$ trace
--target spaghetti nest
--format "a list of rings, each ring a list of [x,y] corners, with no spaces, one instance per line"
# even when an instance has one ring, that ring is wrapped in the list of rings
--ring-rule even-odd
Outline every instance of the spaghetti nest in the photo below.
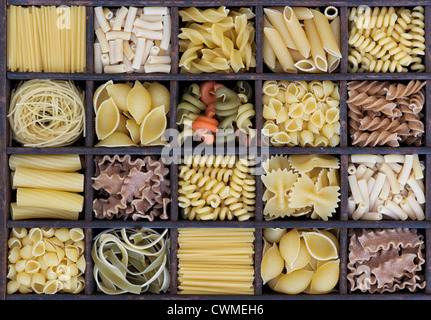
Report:
[[[57,147],[70,145],[77,141],[81,136],[85,136],[85,113],[84,98],[85,94],[76,87],[73,82],[68,81],[45,79],[35,79],[20,83],[16,89],[12,92],[10,106],[8,116],[13,136],[13,138],[24,146],[29,147]]]

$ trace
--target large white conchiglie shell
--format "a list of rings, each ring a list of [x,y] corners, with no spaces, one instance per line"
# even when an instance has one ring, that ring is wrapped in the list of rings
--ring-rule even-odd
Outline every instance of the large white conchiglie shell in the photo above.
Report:
[[[284,261],[281,255],[278,247],[276,243],[273,243],[272,247],[268,249],[262,259],[261,266],[261,276],[264,284],[270,280],[278,276],[282,271],[284,267]]]

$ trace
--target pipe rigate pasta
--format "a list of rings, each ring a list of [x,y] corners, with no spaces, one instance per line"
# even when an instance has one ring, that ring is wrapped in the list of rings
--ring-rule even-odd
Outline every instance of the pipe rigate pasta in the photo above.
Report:
[[[54,228],[50,229],[44,228],[31,228],[28,230],[24,228],[19,229],[13,228],[8,243],[8,275],[7,294],[20,293],[53,294],[60,293],[69,293],[76,294],[81,292],[84,288],[85,284],[84,275],[86,264],[84,255],[83,236],[83,230],[79,228]],[[82,236],[75,237],[77,234],[81,234]]]
[[[262,130],[262,134],[269,138],[270,145],[277,146],[310,146],[314,147],[329,146],[335,146],[339,144],[340,124],[339,118],[340,111],[339,106],[340,102],[339,91],[339,86],[331,81],[313,81],[309,82],[301,81],[271,81],[264,81],[262,93],[263,113],[264,122]],[[334,130],[327,130],[329,124]]]
[[[263,256],[261,264],[261,271],[263,283],[274,291],[287,294],[298,294],[302,292],[312,294],[324,294],[334,290],[338,282],[340,270],[340,261],[338,251],[339,246],[338,241],[338,232],[336,229],[332,230],[308,229],[277,229],[276,233],[280,234],[283,230],[283,234],[278,241],[271,242],[266,238],[266,234],[272,234],[276,229],[263,229]],[[321,237],[325,239],[324,244],[316,243],[312,246],[308,245],[306,238],[309,237]],[[327,260],[321,260],[321,256],[326,256]],[[280,257],[285,263],[279,263]],[[331,254],[327,255],[329,247]],[[272,265],[269,265],[268,261],[272,261]]]

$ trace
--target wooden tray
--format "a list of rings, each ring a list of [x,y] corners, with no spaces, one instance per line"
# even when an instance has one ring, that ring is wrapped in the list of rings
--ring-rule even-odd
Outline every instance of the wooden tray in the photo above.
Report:
[[[424,271],[427,282],[426,288],[416,293],[373,294],[371,299],[431,299],[431,204],[425,203],[426,219],[422,221],[354,221],[348,219],[346,210],[348,193],[347,174],[348,155],[357,153],[398,154],[417,153],[426,161],[426,181],[431,181],[431,112],[426,111],[431,105],[431,63],[429,51],[431,46],[431,1],[420,0],[414,1],[349,1],[345,0],[325,1],[310,0],[272,1],[201,1],[193,0],[183,1],[167,0],[163,1],[99,0],[72,0],[66,4],[87,6],[87,73],[62,74],[58,73],[19,73],[7,72],[5,45],[0,52],[0,101],[1,105],[0,122],[0,144],[1,208],[0,231],[1,235],[0,260],[0,300],[58,299],[205,299],[209,298],[228,299],[267,299],[271,300],[292,299],[333,299],[346,300],[370,299],[370,294],[349,293],[347,277],[348,245],[348,228],[416,228],[425,236],[426,260]],[[255,126],[259,131],[262,127],[262,83],[266,80],[331,80],[339,83],[341,96],[340,112],[341,122],[341,137],[340,146],[331,148],[288,147],[269,147],[269,154],[331,154],[340,157],[341,203],[336,215],[328,221],[305,219],[291,219],[280,221],[264,221],[262,210],[262,182],[258,176],[256,180],[256,217],[252,220],[243,222],[233,221],[211,221],[207,222],[182,220],[177,203],[177,164],[170,165],[171,192],[170,219],[166,221],[147,221],[99,220],[94,218],[92,207],[94,192],[90,182],[94,171],[93,156],[103,154],[160,154],[160,147],[113,148],[95,148],[94,119],[92,104],[93,94],[98,85],[110,79],[117,81],[136,80],[154,80],[168,82],[171,93],[170,128],[176,128],[175,120],[176,106],[180,98],[180,89],[183,81],[222,80],[246,80],[254,84],[256,116]],[[184,227],[255,227],[255,294],[251,296],[186,296],[177,294],[177,257],[177,229]],[[93,52],[94,34],[93,23],[95,6],[121,7],[130,5],[138,6],[161,5],[169,6],[172,20],[172,70],[170,74],[94,74],[93,69]],[[402,73],[348,74],[347,54],[348,19],[348,7],[362,5],[412,6],[423,5],[425,9],[426,46],[425,73]],[[342,58],[339,72],[331,74],[282,74],[268,73],[262,58],[262,43],[263,7],[287,5],[312,7],[333,5],[338,7],[341,23]],[[85,231],[85,257],[88,264],[85,273],[86,289],[78,295],[66,294],[45,295],[29,294],[6,294],[7,252],[7,241],[12,227],[82,227]],[[347,132],[348,126],[346,101],[348,80],[407,80],[416,79],[426,81],[425,139],[422,147],[391,147],[359,148],[350,145]],[[244,6],[251,7],[256,15],[255,19],[257,48],[256,55],[257,65],[255,71],[247,73],[213,74],[180,74],[178,67],[179,54],[178,45],[179,8],[188,6],[205,7],[220,5],[236,7]],[[93,238],[100,230],[115,227],[142,227],[169,228],[171,240],[171,287],[168,293],[158,295],[152,294],[111,296],[97,292],[92,273],[91,247]],[[262,255],[262,229],[269,227],[296,228],[340,228],[340,277],[337,292],[324,295],[308,295],[302,294],[293,296],[275,293],[262,286],[260,274],[260,263]],[[6,117],[11,89],[20,81],[34,78],[65,79],[75,80],[86,92],[86,120],[87,136],[74,146],[59,148],[24,148],[11,143],[8,122]],[[81,154],[85,160],[85,207],[82,218],[77,221],[35,220],[12,221],[8,212],[12,196],[8,158],[12,154]],[[0,41],[6,44],[6,10],[8,5],[59,5],[59,0],[1,0],[0,17],[3,26],[0,30]],[[431,188],[427,188],[426,196],[431,198]],[[263,151],[258,147],[258,155]]]

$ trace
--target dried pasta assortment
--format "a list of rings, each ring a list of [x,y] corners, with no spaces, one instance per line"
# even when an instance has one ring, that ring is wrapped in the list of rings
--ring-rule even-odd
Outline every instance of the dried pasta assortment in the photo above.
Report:
[[[267,286],[274,291],[286,294],[297,294],[301,293],[314,294],[323,294],[334,291],[339,280],[340,268],[338,230],[334,229],[328,230],[312,229],[314,230],[302,229],[295,229],[267,228],[263,230],[263,248],[261,266],[261,273],[263,284]]]
[[[234,155],[190,155],[184,157],[181,164],[178,167],[178,206],[182,209],[181,214],[184,219],[193,220],[230,220],[237,219],[241,221],[249,220],[255,216],[255,205],[256,201],[254,167],[255,163],[252,156],[248,156],[241,157]]]
[[[219,72],[226,73],[233,72],[235,73],[249,71],[256,66],[255,43],[255,29],[253,19],[255,15],[250,8],[234,8],[230,9],[223,6],[216,8],[210,8],[202,9],[194,7],[183,8],[178,11],[180,17],[185,26],[180,28],[178,37],[180,56],[179,65],[181,73],[214,73]]]
[[[44,72],[81,73],[86,72],[86,6],[21,6],[9,5],[7,12],[7,70],[14,72]]]
[[[236,84],[231,86],[210,80],[202,83],[191,83],[182,96],[181,100],[177,107],[177,125],[182,129],[177,138],[178,145],[183,145],[189,139],[193,141],[203,142],[207,144],[220,143],[230,143],[236,140],[245,145],[250,145],[252,140],[256,135],[253,122],[255,114],[255,109],[252,102],[254,90],[248,82],[240,80]]]
[[[349,121],[349,131],[352,145],[363,147],[388,146],[393,147],[397,147],[402,144],[420,146],[424,135],[425,127],[422,119],[424,115],[422,111],[425,101],[425,81],[411,80],[407,83],[387,81],[365,81],[352,81],[348,82],[348,97],[347,101]]]
[[[98,6],[94,8],[94,27],[96,39],[94,46],[94,69],[95,73],[132,73],[136,72],[141,73],[170,73],[171,69],[171,18],[169,8],[161,6],[155,7],[148,6],[140,8],[132,6],[128,7],[123,6],[117,9],[112,9],[105,7]]]
[[[264,171],[261,177],[263,182],[264,190],[263,198],[264,208],[263,212],[265,220],[271,220],[279,218],[308,216],[314,219],[321,219],[325,221],[332,217],[338,207],[340,192],[338,172],[339,166],[339,162],[338,158],[328,155],[306,155],[298,154],[286,156],[278,155],[270,156],[262,165]]]
[[[272,72],[283,73],[331,73],[337,70],[342,56],[340,49],[340,19],[338,15],[338,9],[333,6],[329,6],[321,10],[318,8],[314,9],[303,7],[294,7],[287,6],[283,7],[270,7],[264,8],[263,40],[263,60]]]
[[[9,157],[9,166],[12,171],[11,176],[11,188],[16,191],[16,202],[10,203],[10,214],[12,220],[33,219],[57,219],[78,220],[80,212],[83,212],[84,200],[84,196],[81,194],[84,190],[84,174],[77,171],[82,169],[80,156],[75,154],[55,155],[35,155],[13,154]]]
[[[43,79],[34,79],[22,82],[12,91],[10,101],[8,115],[12,138],[26,147],[59,147],[71,145],[77,141],[80,137],[85,136],[85,104],[84,93],[74,83],[70,81]]]
[[[252,295],[254,292],[254,241],[255,237],[253,228],[179,228],[178,233],[178,294],[201,294],[218,295],[222,294],[235,295]]]
[[[349,258],[347,266],[348,272],[347,278],[350,284],[350,291],[357,291],[373,293],[390,293],[402,291],[415,292],[421,289],[425,288],[426,282],[424,277],[425,257],[422,251],[425,246],[423,236],[415,229],[399,228],[397,229],[349,229],[349,235],[350,239],[349,246]]]
[[[86,268],[84,234],[83,228],[40,228],[36,227],[31,229],[21,228],[12,228],[8,241],[8,247],[7,294],[19,293],[24,294],[28,293],[45,294],[67,293],[74,294],[78,294],[84,289],[85,285],[84,273]]]
[[[348,17],[349,23],[349,33],[348,38],[349,52],[348,56],[349,68],[349,72],[353,73],[368,72],[420,72],[425,71],[425,67],[423,59],[425,55],[425,26],[424,7],[420,6],[416,6],[412,8],[400,7],[378,7],[360,6],[350,8]]]
[[[351,155],[348,170],[349,193],[348,204],[348,214],[351,219],[374,220],[390,219],[401,220],[425,220],[425,204],[424,163],[420,160],[418,154],[411,154],[367,155],[359,154],[357,155]]]
[[[162,84],[156,81],[141,83],[138,79],[133,83],[114,83],[111,79],[96,89],[93,100],[93,104],[95,115],[95,130],[98,141],[95,146],[100,147],[154,146],[164,145],[168,142],[163,135],[167,126],[170,107],[170,91]]]
[[[331,81],[284,81],[266,80],[263,85],[262,92],[263,116],[264,121],[262,129],[262,135],[267,139],[269,144],[275,146],[293,146],[332,147],[339,145],[340,139],[340,97],[339,86]]]
[[[157,218],[165,220],[169,218],[168,205],[170,202],[170,187],[169,170],[161,159],[151,156],[144,156],[144,157],[125,155],[114,155],[112,156],[107,155],[103,156],[96,156],[94,160],[96,168],[93,180],[93,188],[98,191],[93,202],[93,211],[97,219],[128,219],[137,220],[146,219],[152,221]]]
[[[104,230],[94,238],[91,255],[94,263],[93,275],[97,286],[97,290],[109,295],[117,295],[126,293],[139,294],[148,292],[157,294],[168,291],[170,284],[169,246],[170,242],[169,229],[157,230],[143,227],[141,228],[116,228]]]

